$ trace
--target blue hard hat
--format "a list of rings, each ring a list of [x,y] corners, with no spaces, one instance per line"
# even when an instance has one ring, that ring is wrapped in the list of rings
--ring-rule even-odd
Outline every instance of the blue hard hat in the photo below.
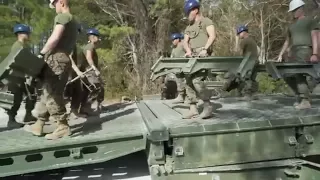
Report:
[[[14,26],[14,30],[13,30],[15,34],[18,33],[27,33],[27,34],[31,33],[31,29],[28,25],[22,24],[17,24]]]
[[[183,39],[184,38],[183,34],[177,33],[173,33],[171,36],[171,40],[179,39]]]
[[[248,27],[244,25],[241,25],[237,27],[237,35],[241,34],[240,33],[245,31],[248,32]]]
[[[199,0],[186,0],[184,6],[184,11],[186,15],[189,15],[190,11],[196,8],[199,8],[200,6]]]
[[[87,35],[91,35],[100,36],[100,34],[98,30],[93,28],[91,28],[87,30]]]

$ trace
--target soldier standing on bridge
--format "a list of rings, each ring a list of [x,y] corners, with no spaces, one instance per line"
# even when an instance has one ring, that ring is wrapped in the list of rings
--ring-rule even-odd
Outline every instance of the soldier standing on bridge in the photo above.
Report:
[[[8,85],[8,90],[12,93],[14,94],[14,102],[12,107],[10,110],[6,110],[9,117],[9,120],[7,126],[10,128],[18,128],[23,127],[23,124],[16,122],[15,117],[16,116],[21,104],[23,99],[23,95],[26,95],[26,105],[25,103],[26,114],[24,118],[24,122],[29,122],[35,120],[35,117],[33,117],[31,112],[34,108],[36,101],[36,97],[34,96],[35,90],[34,92],[35,88],[36,87],[32,86],[34,81],[32,81],[31,77],[24,78],[22,77],[12,77],[10,78],[15,78],[14,81],[10,81]],[[31,32],[31,28],[28,26],[24,24],[18,24],[14,26],[14,33],[17,37],[17,41],[15,42],[11,48],[11,52],[15,52],[22,48],[30,48],[27,44]]]
[[[91,86],[92,84],[92,92],[88,92],[90,91],[85,87],[83,87],[84,92],[83,93],[80,112],[86,114],[90,115],[95,115],[100,112],[101,108],[101,103],[104,99],[104,91],[102,79],[101,80],[98,60],[98,56],[96,51],[97,45],[100,39],[99,38],[100,34],[98,30],[93,28],[87,30],[88,40],[88,44],[83,47],[82,50],[81,57],[80,55],[81,61],[81,68],[80,70],[84,72],[87,71],[86,75],[88,81]],[[92,104],[94,106],[93,109],[93,113],[91,108]]]
[[[244,55],[248,53],[252,53],[250,59],[255,60],[257,66],[259,62],[257,57],[259,57],[257,45],[256,41],[249,35],[248,31],[248,27],[244,25],[240,25],[237,29],[237,34],[241,40],[240,44],[240,48],[242,52],[243,56]],[[253,99],[253,95],[258,89],[258,84],[256,80],[257,72],[255,67],[253,70],[249,72],[240,86],[241,95],[243,90],[244,100],[251,100]]]
[[[171,58],[184,57],[185,55],[185,51],[183,45],[183,41],[184,37],[183,34],[179,33],[173,33],[171,36],[173,47],[171,55]],[[176,74],[176,79],[178,95],[173,101],[173,104],[184,103],[185,98],[186,94],[185,93],[186,89],[185,88],[184,76],[181,72],[180,74]]]
[[[316,20],[310,17],[306,17],[303,8],[305,4],[302,0],[292,0],[289,5],[289,11],[287,12],[292,12],[295,20],[295,22],[289,26],[289,29],[286,41],[285,42],[278,58],[278,62],[282,62],[282,56],[287,49],[291,44],[291,49],[292,61],[301,62],[309,61],[312,62],[318,62],[318,46],[317,41],[318,25]],[[296,109],[306,109],[311,108],[310,99],[310,90],[307,83],[306,77],[303,75],[295,75],[285,79],[286,82],[294,92],[297,98],[297,102],[293,104]]]
[[[41,136],[43,133],[43,128],[46,120],[50,120],[57,122],[58,126],[52,133],[45,136],[46,139],[56,139],[71,135],[71,131],[67,120],[67,116],[64,99],[63,98],[64,91],[68,77],[71,68],[71,64],[69,56],[72,52],[75,46],[77,37],[77,23],[70,11],[68,0],[50,0],[50,7],[55,8],[57,14],[54,20],[54,26],[52,34],[40,52],[39,58],[44,58],[46,65],[44,68],[42,82],[43,91],[40,98],[40,102],[36,105],[35,112],[37,119],[36,123],[29,126],[25,126],[25,130],[37,136]]]
[[[208,18],[204,17],[200,14],[200,3],[196,0],[188,0],[185,2],[184,9],[185,13],[188,17],[189,23],[185,31],[184,42],[184,47],[186,51],[185,55],[189,57],[196,56],[204,57],[206,56],[210,56],[212,52],[211,47],[216,37],[215,28],[212,21]],[[188,113],[183,116],[183,118],[188,119],[195,117],[199,115],[197,108],[198,97],[204,102],[203,106],[204,106],[203,112],[200,114],[200,118],[204,119],[208,118],[212,116],[213,108],[210,99],[212,95],[211,91],[207,89],[207,88],[203,81],[207,75],[207,72],[198,72],[196,74],[186,78],[187,84],[187,96],[190,102],[190,109]]]

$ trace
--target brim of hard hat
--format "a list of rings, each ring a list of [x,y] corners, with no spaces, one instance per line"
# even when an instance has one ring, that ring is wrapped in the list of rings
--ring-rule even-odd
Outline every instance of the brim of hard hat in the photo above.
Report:
[[[292,12],[299,8],[303,7],[305,4],[302,5],[298,7],[293,9],[289,9],[288,12]]]

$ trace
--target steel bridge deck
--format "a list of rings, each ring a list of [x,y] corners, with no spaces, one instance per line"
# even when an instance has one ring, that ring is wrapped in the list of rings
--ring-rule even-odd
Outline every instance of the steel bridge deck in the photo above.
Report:
[[[12,130],[7,130],[3,127],[0,133],[0,177],[26,173],[81,165],[102,162],[145,149],[145,127],[140,113],[135,103],[131,104],[121,104],[110,107],[109,112],[103,113],[98,117],[92,117],[87,119],[81,118],[69,121],[74,135],[70,137],[52,141],[45,140],[44,137],[37,137],[20,129]],[[55,125],[47,124],[45,127],[45,133],[51,133],[54,129]],[[7,116],[3,115],[1,120],[3,125],[6,122]],[[17,118],[18,120],[22,118],[24,113],[21,111]]]
[[[213,118],[205,120],[195,118],[190,120],[186,119],[182,119],[182,114],[188,112],[188,106],[184,104],[175,105],[170,102],[170,100],[163,101],[157,100],[146,100],[145,103],[158,119],[169,129],[171,136],[174,136],[178,134],[189,134],[209,131],[213,132],[233,130],[239,130],[248,128],[267,127],[273,127],[286,125],[290,124],[295,125],[312,123],[320,121],[320,100],[315,98],[312,102],[312,109],[296,111],[293,106],[294,98],[283,96],[276,96],[260,96],[259,99],[251,102],[242,101],[237,98],[223,98],[213,102],[222,104],[223,107],[215,112]]]

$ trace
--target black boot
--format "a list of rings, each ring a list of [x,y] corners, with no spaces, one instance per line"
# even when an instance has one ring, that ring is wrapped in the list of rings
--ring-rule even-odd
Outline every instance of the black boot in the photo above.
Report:
[[[31,112],[26,112],[26,114],[23,121],[25,123],[35,122],[37,119],[33,116]]]
[[[9,116],[9,121],[8,119],[7,127],[11,129],[16,129],[21,128],[25,125],[17,122],[16,121],[14,116]]]

